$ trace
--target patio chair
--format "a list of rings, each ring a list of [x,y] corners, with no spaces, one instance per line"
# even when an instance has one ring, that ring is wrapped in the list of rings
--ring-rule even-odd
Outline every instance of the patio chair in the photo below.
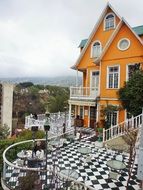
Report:
[[[108,178],[115,180],[118,180],[119,178],[119,173],[118,172],[110,171],[109,172]]]
[[[114,158],[117,160],[122,162],[123,160],[123,156],[122,155],[118,155]]]
[[[20,159],[17,159],[16,164],[19,166],[24,166],[24,160]]]

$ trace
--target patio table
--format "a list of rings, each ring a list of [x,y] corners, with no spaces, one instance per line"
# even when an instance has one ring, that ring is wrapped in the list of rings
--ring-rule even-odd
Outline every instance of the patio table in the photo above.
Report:
[[[117,170],[121,170],[126,168],[126,166],[122,161],[116,160],[112,159],[114,160],[111,160],[107,161],[107,166],[108,166],[112,169]]]
[[[60,173],[68,177],[70,177],[74,179],[78,179],[79,177],[79,175],[77,171],[73,169],[64,169],[60,171]]]
[[[92,150],[90,148],[86,147],[80,147],[79,149],[78,147],[78,152],[80,152],[82,154],[88,154],[92,152]]]

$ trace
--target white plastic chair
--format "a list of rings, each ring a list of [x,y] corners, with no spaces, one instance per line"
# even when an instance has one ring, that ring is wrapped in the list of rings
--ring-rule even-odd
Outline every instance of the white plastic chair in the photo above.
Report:
[[[123,156],[122,155],[118,155],[114,158],[117,160],[122,162],[123,160]]]
[[[119,174],[116,172],[110,171],[109,174],[109,178],[116,180],[120,179],[119,178]]]
[[[17,158],[16,164],[19,166],[24,166],[24,160],[18,159]]]

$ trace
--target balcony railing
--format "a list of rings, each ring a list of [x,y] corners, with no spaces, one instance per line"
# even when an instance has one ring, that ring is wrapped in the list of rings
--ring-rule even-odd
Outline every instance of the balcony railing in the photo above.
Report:
[[[87,99],[92,100],[96,99],[96,98],[99,94],[98,88],[84,87],[70,87],[70,99]]]

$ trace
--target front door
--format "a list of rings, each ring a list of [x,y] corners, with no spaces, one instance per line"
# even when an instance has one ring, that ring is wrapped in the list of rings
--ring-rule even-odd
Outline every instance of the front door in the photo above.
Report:
[[[92,71],[91,74],[91,81],[90,79],[91,83],[91,86],[90,84],[91,90],[90,91],[90,95],[94,97],[97,95],[97,91],[99,87],[99,71]]]
[[[96,107],[90,107],[90,127],[93,128],[94,128],[94,127],[96,120]]]

